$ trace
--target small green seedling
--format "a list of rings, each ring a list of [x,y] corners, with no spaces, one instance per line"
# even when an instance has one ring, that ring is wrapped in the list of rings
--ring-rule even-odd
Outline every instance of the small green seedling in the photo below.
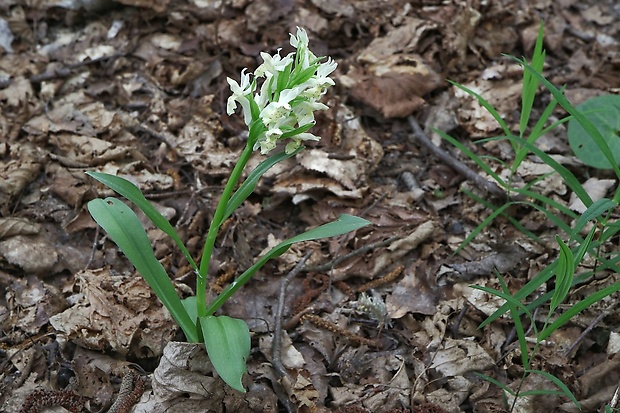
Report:
[[[314,111],[328,109],[319,100],[334,83],[329,76],[338,65],[330,58],[323,62],[309,50],[307,33],[299,27],[296,36],[291,34],[290,43],[297,50],[282,58],[279,51],[273,56],[261,52],[264,62],[255,71],[252,78],[245,68],[241,73],[241,84],[227,78],[232,94],[227,103],[227,114],[232,115],[239,103],[242,107],[245,122],[249,130],[248,141],[224,188],[209,228],[199,265],[192,257],[173,227],[146,199],[140,190],[130,182],[120,177],[98,172],[87,172],[91,176],[131,201],[160,229],[173,239],[197,275],[196,296],[181,300],[165,270],[157,259],[144,229],[133,210],[116,198],[96,199],[89,202],[88,207],[93,218],[110,236],[144,278],[181,328],[189,342],[204,342],[210,359],[215,369],[227,384],[238,391],[245,392],[241,379],[247,369],[246,360],[250,352],[250,332],[245,321],[223,315],[215,316],[216,311],[268,261],[284,253],[295,243],[345,234],[370,224],[367,220],[349,215],[341,215],[337,220],[312,229],[278,244],[238,277],[211,302],[206,303],[207,275],[218,231],[223,222],[241,205],[254,190],[260,177],[274,165],[297,154],[305,148],[300,144],[305,140],[320,140],[308,131],[315,124]],[[263,155],[272,152],[280,140],[288,140],[284,151],[272,155],[258,165],[236,189],[246,165],[254,151],[259,149]],[[257,92],[259,78],[263,83]]]

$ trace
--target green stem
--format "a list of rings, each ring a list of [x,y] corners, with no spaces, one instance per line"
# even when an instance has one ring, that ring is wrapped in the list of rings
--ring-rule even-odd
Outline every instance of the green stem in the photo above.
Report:
[[[212,220],[210,226],[205,243],[199,269],[197,276],[196,297],[197,311],[199,317],[203,317],[207,315],[206,310],[206,279],[211,257],[213,251],[216,238],[229,200],[232,195],[237,183],[241,177],[242,172],[246,165],[253,151],[253,148],[256,137],[251,134],[238,162],[235,166],[223,191]]]

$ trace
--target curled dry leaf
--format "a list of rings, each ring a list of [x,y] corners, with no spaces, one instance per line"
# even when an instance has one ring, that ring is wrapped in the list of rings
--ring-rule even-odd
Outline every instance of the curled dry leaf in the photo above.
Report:
[[[10,158],[5,160],[0,160],[0,193],[0,210],[7,208],[13,198],[22,192],[28,184],[35,180],[41,168],[41,160],[43,157],[43,151],[36,147],[30,144],[22,144],[18,143],[8,145],[3,148],[6,154],[10,154]]]
[[[437,230],[437,224],[433,221],[429,220],[416,227],[410,234],[403,238],[392,243],[388,248],[388,252],[380,256],[375,262],[371,273],[376,274],[393,263],[397,262],[397,260],[418,247],[418,246],[431,238]]]
[[[587,180],[583,185],[584,189],[592,199],[595,202],[603,198],[612,187],[617,184],[617,180],[613,179],[600,179],[593,177]],[[570,202],[570,209],[579,213],[584,213],[587,209],[581,200],[573,193],[571,193]]]
[[[492,105],[505,120],[511,120],[515,126],[519,119],[512,119],[508,116],[514,112],[514,108],[518,107],[521,97],[522,86],[517,82],[512,79],[505,79],[497,81],[493,80],[488,80],[478,79],[472,82],[465,83],[464,86],[480,95]],[[453,86],[454,95],[459,103],[458,117],[460,125],[466,128],[472,137],[488,136],[492,133],[500,129],[500,126],[490,113],[481,105],[477,99],[459,88]]]
[[[64,332],[73,340],[86,348],[98,350],[110,350],[123,354],[127,354],[143,357],[153,357],[161,354],[165,342],[173,337],[177,327],[168,313],[154,295],[141,276],[112,276],[107,269],[97,271],[86,271],[76,274],[76,283],[81,292],[74,297],[75,305],[51,318],[50,322],[55,329]]]
[[[40,230],[41,227],[40,224],[32,222],[28,219],[7,217],[8,218],[0,218],[0,239],[7,238],[16,235],[30,235],[37,234]]]
[[[369,63],[373,64],[382,62],[397,54],[414,50],[419,42],[428,31],[435,29],[437,25],[429,20],[407,17],[404,23],[399,27],[392,30],[385,36],[376,38],[371,42],[367,48],[360,52],[357,60],[364,63]]]
[[[249,391],[243,394],[231,389],[219,378],[214,376],[214,371],[203,344],[198,344],[178,342],[170,342],[165,347],[159,364],[153,373],[152,384],[152,390],[145,392],[132,411],[136,413],[160,413],[204,411],[205,406],[209,406],[209,411],[220,413],[227,411],[233,411],[243,413],[249,413],[253,411],[247,399],[262,399],[261,395],[255,393],[265,389],[261,387],[249,385]]]
[[[495,362],[483,348],[477,343],[467,340],[455,340],[445,337],[443,346],[437,351],[432,360],[430,367],[434,369],[443,377],[461,376],[468,372],[475,371],[479,371],[492,368]]]
[[[51,275],[52,272],[59,259],[59,255],[55,247],[49,243],[42,233],[41,235],[37,236],[16,235],[0,242],[0,262],[5,261],[9,264],[20,268],[25,272],[29,274],[35,274],[43,277]]]
[[[15,78],[7,88],[0,90],[0,102],[6,102],[7,106],[16,107],[27,103],[28,101],[34,94],[30,81],[22,76]]]
[[[439,297],[439,290],[431,287],[425,278],[415,270],[419,267],[415,265],[405,271],[405,275],[402,280],[398,281],[386,299],[386,307],[390,318],[397,319],[402,317],[408,313],[416,313],[430,315],[436,311],[436,303]]]
[[[425,63],[421,56],[413,54],[406,55],[395,55],[387,57],[384,61],[371,65],[368,69],[368,75],[357,76],[353,75],[349,76],[356,82],[351,89],[351,95],[367,104],[382,114],[385,118],[406,117],[424,105],[425,101],[422,97],[441,86],[442,78],[429,66]]]
[[[295,171],[293,175],[285,174],[277,180],[273,188],[274,192],[291,194],[296,204],[313,197],[313,193],[328,191],[342,198],[348,198],[361,199],[367,187],[366,177],[375,169],[383,157],[384,153],[381,144],[369,136],[363,129],[359,120],[348,107],[340,104],[336,118],[336,130],[333,140],[342,142],[339,153],[347,159],[335,159],[326,152],[318,149],[305,150],[297,156],[298,162],[309,171],[315,171],[328,176],[328,178],[308,176]]]
[[[50,316],[51,316],[65,309],[67,305],[61,292],[56,288],[44,283],[36,277],[31,276],[25,279],[19,279],[15,281],[10,285],[6,296],[8,313],[6,318],[2,320],[1,326],[4,331],[8,331],[18,329],[25,334],[29,336],[39,333],[42,327],[48,324]]]
[[[65,159],[77,164],[88,165],[101,165],[109,162],[126,158],[132,152],[130,148],[126,146],[114,144],[98,138],[64,133],[51,136],[50,140],[60,151]]]
[[[231,166],[235,163],[239,156],[238,152],[232,152],[221,143],[218,139],[221,129],[219,122],[211,121],[207,119],[194,117],[182,129],[176,141],[177,145],[176,150],[179,155],[183,157],[195,168],[199,171],[213,175],[227,175]],[[211,102],[205,101],[205,105]]]

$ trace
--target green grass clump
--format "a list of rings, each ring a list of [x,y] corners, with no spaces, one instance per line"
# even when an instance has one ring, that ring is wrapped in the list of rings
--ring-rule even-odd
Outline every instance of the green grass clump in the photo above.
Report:
[[[620,283],[613,284],[575,303],[559,315],[556,311],[575,286],[584,282],[595,273],[605,270],[620,273],[620,253],[603,254],[603,247],[620,229],[620,223],[610,220],[610,214],[620,203],[620,185],[611,199],[603,198],[594,202],[579,180],[573,173],[535,145],[539,138],[563,123],[570,122],[570,129],[579,133],[578,144],[597,149],[597,166],[582,151],[576,150],[576,155],[590,165],[610,168],[620,180],[618,163],[620,148],[615,147],[619,115],[612,119],[607,118],[612,111],[597,110],[589,106],[576,108],[568,101],[561,90],[549,82],[542,74],[545,57],[543,46],[543,25],[541,24],[531,62],[511,56],[506,56],[524,68],[522,87],[521,111],[518,134],[511,131],[507,123],[493,106],[479,94],[457,83],[451,83],[475,98],[493,117],[501,128],[503,135],[477,141],[481,143],[491,140],[508,140],[515,154],[511,164],[496,158],[479,156],[452,136],[440,131],[435,131],[471,159],[506,192],[506,201],[500,206],[465,189],[467,195],[491,210],[491,214],[478,225],[461,244],[457,252],[468,244],[488,225],[500,216],[505,217],[518,229],[535,241],[541,240],[507,212],[508,208],[517,205],[541,211],[562,232],[556,236],[559,254],[550,264],[514,294],[510,292],[502,276],[498,274],[501,291],[477,285],[471,286],[502,298],[507,302],[481,324],[482,328],[508,312],[515,325],[524,369],[523,376],[516,391],[488,376],[480,375],[498,386],[513,397],[511,412],[518,397],[537,394],[563,394],[579,407],[578,401],[565,384],[549,373],[531,368],[532,360],[541,342],[585,309],[620,289]],[[582,201],[586,208],[584,214],[579,214],[549,197],[536,191],[534,184],[552,174],[558,174],[569,189]],[[524,185],[516,185],[518,168],[528,155],[535,155],[552,168],[552,172]],[[559,390],[520,391],[528,374],[538,374],[553,382]],[[540,85],[547,89],[553,97],[535,122],[530,122],[536,94]],[[596,263],[593,269],[576,273],[586,253],[595,258]],[[541,328],[532,314],[540,306],[548,306],[547,316]],[[534,348],[530,350],[522,318],[528,318],[535,340]],[[550,124],[550,117],[558,103],[569,115]],[[528,298],[555,277],[553,289],[533,299]],[[495,171],[489,159],[509,170],[509,177],[505,180]],[[620,108],[620,104],[614,97],[613,102],[616,111]]]

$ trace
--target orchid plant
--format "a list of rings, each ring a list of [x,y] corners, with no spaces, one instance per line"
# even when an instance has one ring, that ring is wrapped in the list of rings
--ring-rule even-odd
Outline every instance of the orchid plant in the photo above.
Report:
[[[297,154],[304,149],[301,142],[320,138],[308,132],[315,123],[314,112],[328,107],[318,101],[335,82],[328,76],[336,69],[336,61],[315,56],[308,47],[308,35],[304,29],[298,28],[296,35],[290,35],[290,44],[297,50],[283,57],[279,48],[274,56],[261,52],[263,63],[251,74],[242,69],[240,82],[227,78],[232,93],[227,102],[227,114],[232,115],[240,104],[249,133],[248,140],[225,186],[213,216],[199,263],[195,261],[172,226],[146,199],[138,187],[122,177],[98,172],[86,172],[91,176],[131,201],[159,228],[172,238],[194,270],[197,278],[196,295],[181,300],[161,263],[157,260],[145,231],[133,210],[116,198],[94,199],[88,203],[89,211],[96,222],[106,231],[144,278],[181,328],[189,342],[204,343],[210,359],[216,371],[227,384],[240,391],[245,392],[241,379],[247,368],[245,363],[251,348],[249,328],[243,320],[215,314],[221,306],[269,260],[283,254],[293,243],[345,234],[370,224],[362,218],[342,214],[337,220],[312,229],[278,244],[233,281],[209,304],[206,299],[207,276],[219,229],[223,223],[251,194],[261,176],[274,165]],[[259,150],[264,155],[276,150],[279,141],[286,141],[285,148],[264,160],[242,180],[242,174],[253,152]]]

